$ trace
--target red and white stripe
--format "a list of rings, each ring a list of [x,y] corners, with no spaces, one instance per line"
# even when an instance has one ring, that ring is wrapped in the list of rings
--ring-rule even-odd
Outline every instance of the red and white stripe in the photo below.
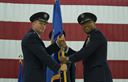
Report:
[[[87,12],[91,12],[97,15],[98,18],[97,23],[97,28],[101,30],[104,34],[106,37],[108,41],[108,61],[114,80],[114,82],[128,82],[128,69],[127,71],[128,65],[128,36],[127,38],[128,32],[128,0],[77,0],[60,0],[62,5],[61,5],[63,24],[64,29],[66,33],[66,37],[67,43],[70,47],[77,51],[81,48],[83,44],[86,37],[79,24],[77,24],[77,18],[80,13]],[[48,37],[48,33],[51,31],[52,27],[52,20],[53,8],[54,0],[0,0],[0,52],[0,82],[17,82],[18,68],[18,63],[19,65],[18,59],[18,55],[22,54],[21,47],[21,39],[22,39],[24,35],[31,26],[29,22],[29,18],[32,14],[36,12],[43,11],[47,12],[50,14],[50,18],[49,23],[45,32],[44,32],[42,37],[47,47],[50,43]],[[82,82],[83,75],[82,74],[82,66],[81,62],[77,62],[76,76],[77,82]]]

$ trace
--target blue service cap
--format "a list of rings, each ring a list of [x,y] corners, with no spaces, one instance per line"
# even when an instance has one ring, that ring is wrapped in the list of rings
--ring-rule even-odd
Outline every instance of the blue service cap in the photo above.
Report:
[[[95,16],[93,13],[86,12],[81,14],[80,14],[77,19],[77,20],[79,24],[83,24],[89,21],[93,21],[96,22],[97,20],[96,14]]]
[[[30,18],[31,23],[32,22],[36,20],[43,21],[41,22],[46,22],[47,23],[49,18],[49,14],[45,12],[40,12],[33,14]]]

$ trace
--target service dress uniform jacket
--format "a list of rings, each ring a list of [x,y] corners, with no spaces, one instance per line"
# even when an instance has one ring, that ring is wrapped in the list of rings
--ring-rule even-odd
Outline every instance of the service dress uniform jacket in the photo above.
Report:
[[[71,62],[75,62],[81,60],[83,60],[84,77],[84,82],[112,82],[112,76],[107,63],[107,41],[103,35],[99,30],[95,29],[96,30],[92,30],[88,35],[90,36],[88,38],[89,40],[86,39],[83,47],[81,50],[75,53],[71,48],[69,49],[68,54],[74,54],[70,56],[69,59]]]
[[[57,63],[53,61],[49,54],[58,52],[59,50],[59,48],[53,48],[58,45],[54,44],[53,44],[46,48],[44,44],[40,38],[39,38],[38,34],[31,29],[29,32],[27,32],[22,41],[22,49],[24,58],[23,61],[24,67],[23,72],[24,70],[23,77],[23,82],[46,82],[46,68],[47,66],[53,70],[55,72],[57,72],[58,71],[60,67]]]

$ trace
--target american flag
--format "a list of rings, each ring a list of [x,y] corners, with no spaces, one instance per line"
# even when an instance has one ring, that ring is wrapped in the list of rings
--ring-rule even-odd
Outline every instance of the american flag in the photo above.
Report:
[[[82,46],[86,37],[80,26],[77,22],[77,19],[78,15],[84,12],[91,12],[97,15],[98,19],[97,24],[97,28],[101,30],[106,37],[108,41],[108,62],[113,76],[114,82],[128,82],[128,0],[60,0],[61,4],[62,17],[63,21],[63,27],[66,33],[66,38],[68,46],[78,51]],[[24,35],[31,26],[30,21],[29,23],[29,18],[32,14],[40,11],[44,11],[49,13],[50,15],[50,19],[45,32],[43,33],[42,37],[47,47],[50,43],[48,38],[48,34],[52,29],[52,25],[53,5],[55,0],[0,0],[0,82],[17,82],[18,72],[18,67],[19,61],[18,57],[21,53],[22,55],[21,46],[21,39],[22,39]],[[76,64],[77,68],[76,69],[76,82],[83,82],[83,77],[82,73],[83,73],[81,61]]]

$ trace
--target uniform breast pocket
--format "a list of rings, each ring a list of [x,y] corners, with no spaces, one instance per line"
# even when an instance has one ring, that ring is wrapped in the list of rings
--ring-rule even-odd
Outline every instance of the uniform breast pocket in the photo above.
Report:
[[[89,77],[88,77],[90,81],[88,82],[105,82],[105,70],[103,66],[101,65],[96,65],[98,66],[94,66],[92,67],[90,72],[89,73]]]

